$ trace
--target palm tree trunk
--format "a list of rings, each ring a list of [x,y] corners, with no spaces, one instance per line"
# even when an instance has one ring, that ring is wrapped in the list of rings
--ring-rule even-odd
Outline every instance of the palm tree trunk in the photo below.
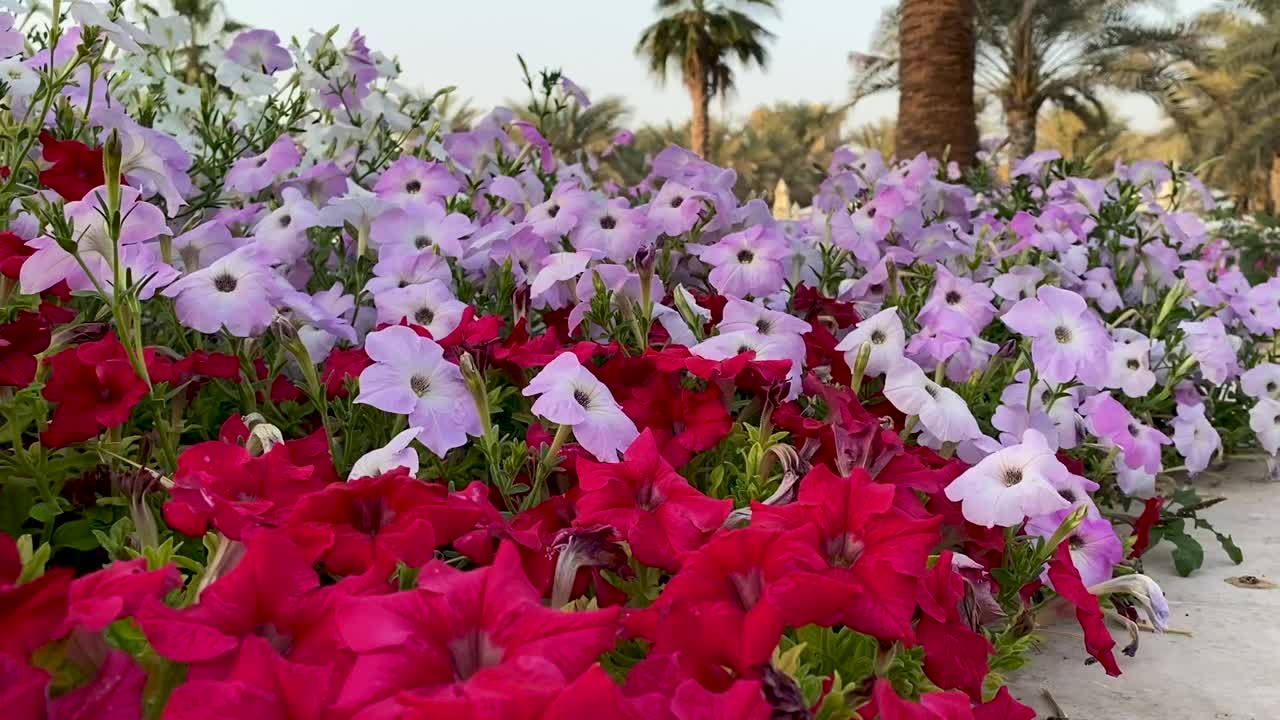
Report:
[[[1269,189],[1270,209],[1272,213],[1280,213],[1280,153],[1274,153],[1269,176]]]
[[[1027,156],[1035,151],[1037,142],[1037,110],[1016,102],[1005,103],[1004,112],[1010,150],[1009,157],[1016,160]]]
[[[708,119],[710,98],[705,74],[699,72],[687,82],[693,105],[693,111],[690,130],[690,142],[692,151],[699,156],[706,158],[709,144],[709,123]]]
[[[899,33],[899,77],[900,91],[896,139],[898,158],[908,158],[924,151],[935,158],[947,157],[965,167],[973,165],[978,145],[974,93],[976,0],[902,0]]]

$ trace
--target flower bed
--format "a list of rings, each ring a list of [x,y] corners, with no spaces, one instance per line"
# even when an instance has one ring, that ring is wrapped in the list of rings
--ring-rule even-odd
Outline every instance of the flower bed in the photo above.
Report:
[[[1280,279],[1251,285],[1196,211],[1214,201],[1192,175],[1155,163],[1133,163],[1098,181],[1049,152],[1023,159],[1002,184],[983,166],[964,176],[925,157],[890,165],[876,154],[837,150],[808,217],[778,221],[761,200],[739,200],[733,175],[673,146],[653,158],[645,181],[625,189],[555,155],[539,121],[587,97],[556,71],[531,79],[530,122],[499,108],[468,128],[445,128],[436,101],[401,89],[393,62],[331,32],[285,48],[274,33],[252,29],[199,56],[183,23],[151,17],[142,30],[109,9],[76,0],[65,17],[19,32],[0,14],[5,85],[0,198],[10,210],[0,242],[0,391],[5,392],[0,478],[0,695],[15,718],[583,718],[1025,718],[1034,716],[1001,686],[1045,623],[1078,621],[1087,653],[1111,676],[1121,671],[1108,621],[1129,633],[1123,653],[1136,653],[1140,626],[1164,629],[1169,615],[1160,587],[1140,572],[1143,553],[1168,540],[1180,572],[1193,572],[1204,554],[1193,529],[1211,532],[1237,563],[1241,550],[1195,513],[1209,503],[1181,480],[1242,449],[1274,455],[1280,442]]]

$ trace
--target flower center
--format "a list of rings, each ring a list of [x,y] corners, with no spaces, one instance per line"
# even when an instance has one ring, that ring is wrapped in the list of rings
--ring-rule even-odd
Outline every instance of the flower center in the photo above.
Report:
[[[771,330],[772,327],[770,322],[767,319],[761,318],[756,323],[757,330],[762,334],[768,334]]]
[[[410,380],[410,387],[417,396],[421,397],[425,395],[430,388],[431,383],[428,377],[421,375],[413,375]]]
[[[939,392],[939,386],[931,382],[927,382],[924,388],[927,394],[933,399],[937,399]]]
[[[683,198],[679,197],[674,197],[670,202],[670,208],[679,208],[683,202]]]
[[[434,321],[434,313],[428,308],[424,307],[417,310],[414,315],[414,318],[417,323],[422,326],[428,326]]]
[[[736,258],[739,263],[746,264],[752,262],[754,258],[754,254],[751,251],[743,249],[737,253]]]
[[[362,533],[372,536],[377,535],[381,529],[391,523],[397,514],[380,498],[370,498],[355,502],[353,509],[352,526]]]
[[[887,339],[885,333],[882,331],[877,329],[872,331],[870,335],[870,341],[874,344],[879,345],[884,343]]]
[[[278,220],[279,226],[283,228],[289,227],[291,223],[292,219],[291,215],[287,214],[281,216]]]
[[[960,303],[962,299],[961,294],[957,291],[953,290],[947,292],[944,297],[946,304],[951,305],[956,305]]]
[[[415,249],[422,250],[427,248],[432,245],[431,239],[425,235],[415,237]]]
[[[217,291],[225,293],[230,293],[236,290],[238,283],[237,279],[228,273],[224,273],[217,276],[214,280],[214,286]]]
[[[763,579],[759,569],[754,568],[744,573],[730,573],[728,579],[734,597],[743,611],[750,611],[758,602],[763,592]]]
[[[1085,544],[1083,540],[1079,536],[1073,535],[1068,539],[1068,544],[1071,549],[1076,550],[1083,548]]]
[[[1060,325],[1054,329],[1054,336],[1057,341],[1064,344],[1070,342],[1072,338],[1071,330],[1068,327]]]
[[[616,226],[616,220],[612,216],[606,215],[600,219],[600,227],[607,230],[610,229],[614,229]]]
[[[1132,423],[1127,426],[1127,430],[1131,436],[1136,437],[1140,434],[1140,428],[1135,424]]]
[[[1277,388],[1277,383],[1273,381],[1272,382],[1268,382],[1266,386],[1266,390],[1268,393],[1272,393],[1276,392]]]
[[[868,291],[872,294],[879,294],[883,289],[883,285],[879,283],[875,283],[868,287]]]
[[[653,511],[659,505],[663,498],[659,490],[650,482],[645,482],[640,485],[636,492],[636,504],[639,509],[647,511]]]
[[[587,392],[581,389],[575,389],[573,395],[576,402],[585,409],[589,408],[591,403],[591,397]]]
[[[422,186],[420,181],[415,179],[410,181],[406,184],[404,189],[407,193],[414,194],[420,192]]]
[[[852,567],[865,550],[865,543],[858,539],[851,533],[844,533],[836,537],[827,539],[824,549],[826,557],[832,566],[842,568]]]
[[[503,649],[494,645],[489,638],[488,634],[478,629],[474,629],[447,643],[456,682],[465,681],[482,669],[500,664],[504,654]]]
[[[1140,362],[1135,358],[1130,358],[1126,363],[1126,367],[1131,370],[1138,370],[1141,366]]]
[[[1064,489],[1058,492],[1062,498],[1070,503],[1074,503],[1076,499],[1075,494],[1072,490],[1068,489]]]
[[[554,218],[557,216],[561,208],[558,204],[553,204],[549,207],[548,212],[549,217]]]
[[[281,655],[287,657],[291,648],[292,642],[291,636],[286,633],[280,631],[273,622],[268,622],[260,625],[255,629],[255,634],[261,637],[274,649]]]
[[[1023,471],[1019,468],[1005,468],[1001,475],[1001,479],[1007,487],[1013,487],[1019,484],[1023,479]]]

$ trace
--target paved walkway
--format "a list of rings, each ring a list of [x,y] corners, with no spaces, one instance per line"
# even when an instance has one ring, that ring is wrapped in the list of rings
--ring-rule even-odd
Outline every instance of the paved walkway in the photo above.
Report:
[[[1117,656],[1124,675],[1109,679],[1097,665],[1085,666],[1082,639],[1050,634],[1028,664],[1010,678],[1015,696],[1036,708],[1041,719],[1054,716],[1040,691],[1047,687],[1068,720],[1280,720],[1280,587],[1271,590],[1238,588],[1226,582],[1227,577],[1252,575],[1280,584],[1280,484],[1256,482],[1264,473],[1260,463],[1248,463],[1197,481],[1207,494],[1225,494],[1229,500],[1204,512],[1218,530],[1231,534],[1244,553],[1244,563],[1237,567],[1228,560],[1212,536],[1200,530],[1197,535],[1206,549],[1204,567],[1187,579],[1175,573],[1168,545],[1161,545],[1145,557],[1146,572],[1160,583],[1171,605],[1171,629],[1189,631],[1191,635],[1143,635],[1136,658],[1119,656],[1118,649],[1127,643],[1127,635],[1117,630]],[[1075,632],[1074,626],[1063,625],[1052,629]]]

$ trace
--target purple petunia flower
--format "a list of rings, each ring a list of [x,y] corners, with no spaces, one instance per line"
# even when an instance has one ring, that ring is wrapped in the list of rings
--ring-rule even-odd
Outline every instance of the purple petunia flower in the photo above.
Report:
[[[1087,517],[1062,541],[1068,545],[1072,561],[1086,587],[1091,587],[1110,579],[1116,565],[1122,561],[1124,556],[1123,546],[1110,521],[1099,517]],[[1026,525],[1027,533],[1048,539],[1053,535],[1072,510],[1067,508],[1050,514],[1031,518]]]
[[[411,204],[385,212],[372,221],[370,228],[370,241],[378,250],[379,258],[395,255],[409,255],[435,251],[447,257],[461,258],[466,251],[461,240],[475,231],[475,226],[467,216],[460,213],[450,213],[438,202]]]
[[[1088,386],[1101,387],[1108,379],[1108,365],[1100,360],[1111,350],[1112,342],[1100,320],[1088,307],[1084,299],[1075,293],[1050,286],[1042,286],[1035,297],[1019,301],[1000,319],[1012,330],[1033,339],[1032,358],[1041,375],[1052,383],[1064,383],[1077,378]]]
[[[309,248],[309,240],[306,233],[308,229],[323,224],[319,210],[296,189],[288,188],[282,192],[283,205],[259,219],[253,229],[254,244],[262,249],[267,262],[289,265],[301,258]]]
[[[455,298],[449,286],[438,280],[432,280],[425,283],[386,290],[374,298],[378,323],[398,324],[405,321],[424,327],[436,338],[443,338],[453,331],[460,322],[466,305]]]
[[[227,57],[244,67],[268,74],[292,67],[293,63],[290,53],[281,45],[279,36],[273,31],[262,29],[253,29],[244,31],[236,35],[226,53]]]
[[[557,424],[571,426],[575,440],[598,460],[605,462],[618,462],[619,453],[627,448],[638,435],[637,428],[622,410],[606,386],[583,366],[572,352],[563,352],[533,377],[521,393],[527,397],[538,396],[531,409],[533,414]]]
[[[1024,433],[1020,444],[1004,448],[988,455],[955,479],[945,489],[946,498],[961,503],[961,513],[969,522],[989,528],[994,526],[1009,527],[1016,526],[1026,518],[1040,516],[1067,508],[1071,504],[1060,495],[1054,484],[1070,473],[1058,459],[1042,434],[1032,428]]]
[[[285,290],[284,282],[270,267],[257,248],[249,246],[239,249],[217,260],[206,268],[182,277],[164,290],[163,296],[174,298],[177,316],[184,325],[203,333],[214,333],[222,329],[237,337],[249,337],[259,335],[269,326],[276,314],[274,302]]]
[[[935,284],[929,299],[918,314],[918,322],[924,327],[962,337],[979,334],[995,316],[997,310],[990,304],[995,294],[987,285],[954,275],[944,267],[939,267],[935,276]]]
[[[1258,365],[1243,373],[1241,377],[1241,386],[1245,394],[1255,399],[1269,397],[1274,400],[1280,400],[1280,364],[1266,362]]]
[[[1035,296],[1036,289],[1039,283],[1044,277],[1044,272],[1038,268],[1031,266],[1021,265],[1012,268],[1007,272],[997,276],[992,280],[991,289],[995,295],[1005,300],[1015,302]]]
[[[1219,318],[1211,317],[1203,321],[1182,321],[1178,326],[1186,335],[1184,342],[1186,349],[1199,363],[1201,372],[1205,379],[1216,385],[1223,383],[1240,373],[1235,346],[1226,332],[1225,326]]]
[[[1274,400],[1269,397],[1262,397],[1249,412],[1250,420],[1250,428],[1255,432],[1260,446],[1270,455],[1275,456],[1280,452],[1280,401]]]
[[[459,192],[463,186],[443,163],[433,161],[429,162],[409,155],[403,155],[390,165],[379,177],[374,186],[374,191],[380,198],[401,206],[411,203],[423,202],[442,201]]]
[[[1167,436],[1152,427],[1139,423],[1122,404],[1105,392],[1090,397],[1082,406],[1090,430],[1096,435],[1120,447],[1126,464],[1131,468],[1142,468],[1149,473],[1158,473],[1162,468],[1161,447],[1172,442]]]
[[[562,88],[568,95],[574,98],[583,109],[590,107],[592,103],[582,88],[566,76],[561,75],[560,79]]]
[[[1136,331],[1125,328],[1118,328],[1113,331],[1114,342],[1113,349],[1108,358],[1110,370],[1109,378],[1105,384],[1106,388],[1122,390],[1126,396],[1133,398],[1145,397],[1158,380],[1150,368],[1152,343],[1147,337]]]
[[[411,327],[393,326],[369,334],[364,347],[373,364],[363,370],[359,378],[360,392],[355,401],[395,414],[408,416],[410,426],[420,428],[416,439],[441,458],[451,449],[465,445],[468,436],[477,437],[482,431],[479,412],[458,367],[444,358],[442,348],[433,340],[418,335]]]
[[[215,219],[201,224],[174,238],[172,248],[176,258],[180,259],[185,270],[189,272],[193,272],[228,254],[247,242],[241,238],[234,238],[226,223]]]
[[[693,189],[679,182],[667,181],[650,202],[647,208],[647,214],[654,227],[666,235],[675,237],[686,233],[696,225],[706,207],[707,194]]]
[[[1208,467],[1214,454],[1222,448],[1220,435],[1206,417],[1204,403],[1197,404],[1178,404],[1177,415],[1172,422],[1173,430],[1173,444],[1184,459],[1184,464],[1188,472],[1195,475]]]
[[[261,154],[242,158],[234,163],[227,173],[225,187],[229,190],[249,195],[268,187],[284,173],[297,167],[301,160],[301,154],[293,140],[286,134],[282,134]]]
[[[785,269],[782,261],[790,256],[790,250],[783,235],[774,226],[756,225],[745,230],[725,236],[718,242],[701,250],[700,259],[713,267],[708,278],[712,286],[722,294],[740,297],[764,297],[781,290],[785,282]]]
[[[434,280],[449,284],[453,279],[448,263],[443,256],[433,253],[418,253],[410,255],[391,255],[380,258],[373,268],[374,277],[365,284],[365,291],[375,298],[388,290],[426,283]]]
[[[572,240],[575,249],[590,252],[595,256],[614,262],[625,262],[632,259],[640,248],[652,239],[653,233],[650,229],[648,219],[643,211],[629,208],[624,198],[614,198],[606,203],[598,204],[585,212],[573,233]]]

